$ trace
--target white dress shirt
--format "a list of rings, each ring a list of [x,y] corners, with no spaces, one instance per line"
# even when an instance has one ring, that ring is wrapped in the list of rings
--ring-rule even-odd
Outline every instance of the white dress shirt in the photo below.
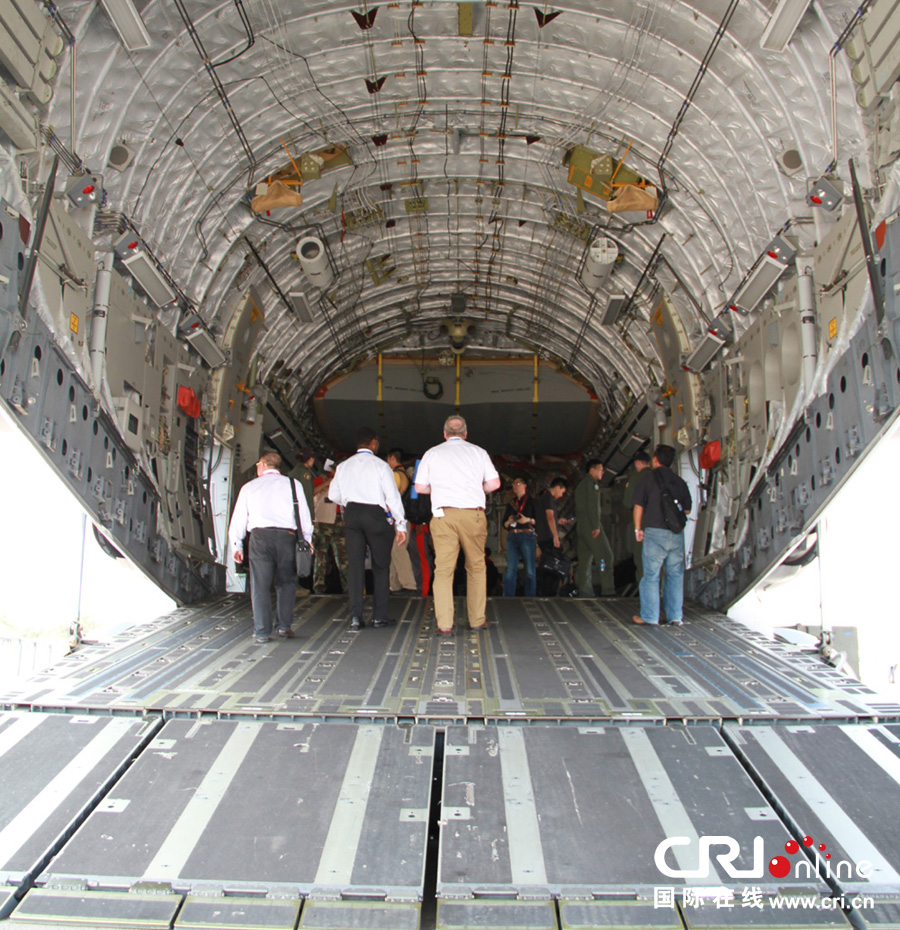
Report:
[[[422,458],[415,479],[416,486],[431,486],[431,502],[433,516],[442,517],[444,507],[467,509],[485,508],[486,498],[483,483],[500,478],[487,452],[483,449],[459,437],[450,437],[443,444],[430,448]]]
[[[228,532],[232,555],[237,551],[241,551],[245,534],[255,529],[268,527],[296,529],[296,520],[289,478],[283,475],[276,469],[264,470],[260,476],[244,485],[238,495]],[[313,527],[302,485],[294,479],[297,495],[301,529],[305,540],[311,543]]]
[[[349,502],[379,506],[393,517],[397,532],[406,532],[406,521],[402,500],[397,487],[393,471],[387,463],[377,457],[368,449],[362,449],[337,467],[328,492],[329,499],[344,508]]]

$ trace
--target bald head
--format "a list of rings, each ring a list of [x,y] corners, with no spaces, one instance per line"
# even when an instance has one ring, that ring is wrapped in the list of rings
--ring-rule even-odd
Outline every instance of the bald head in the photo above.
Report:
[[[465,438],[467,434],[467,427],[465,419],[461,416],[457,415],[451,415],[445,422],[443,431],[445,438],[456,436]]]

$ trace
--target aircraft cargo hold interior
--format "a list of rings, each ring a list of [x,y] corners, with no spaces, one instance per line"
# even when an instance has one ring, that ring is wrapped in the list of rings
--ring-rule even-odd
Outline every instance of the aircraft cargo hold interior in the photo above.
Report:
[[[38,930],[344,930],[844,928],[900,930],[900,704],[850,676],[857,629],[879,653],[881,681],[895,687],[900,661],[892,583],[894,471],[879,471],[861,515],[887,534],[847,531],[865,564],[827,555],[827,511],[896,433],[900,412],[900,6],[897,0],[390,0],[0,0],[0,408],[82,509],[77,608],[38,617],[64,573],[50,541],[61,532],[24,490],[24,458],[5,485],[0,520],[17,550],[8,561],[0,616],[30,633],[58,626],[59,659],[0,685],[0,926]],[[466,600],[457,595],[455,634],[440,636],[427,583],[390,599],[391,617],[354,632],[339,580],[297,598],[291,636],[257,636],[228,521],[267,454],[319,481],[354,451],[361,427],[412,470],[459,414],[491,464],[473,510],[500,565],[510,545],[502,515],[516,478],[539,494],[556,478],[595,481],[597,527],[609,540],[592,573],[564,537],[558,596],[489,597],[487,630],[466,630]],[[692,496],[686,526],[673,534],[684,563],[684,625],[635,623],[642,528],[626,492],[637,468],[661,448],[672,451],[672,478]],[[173,600],[175,611],[139,624],[140,586],[112,595],[113,629],[82,626],[83,551],[95,542]],[[778,639],[725,616],[744,596],[815,565],[819,598],[795,611]],[[887,595],[864,607],[874,573]],[[18,523],[36,524],[43,535],[31,546]],[[252,527],[259,531],[292,532],[275,519]]]

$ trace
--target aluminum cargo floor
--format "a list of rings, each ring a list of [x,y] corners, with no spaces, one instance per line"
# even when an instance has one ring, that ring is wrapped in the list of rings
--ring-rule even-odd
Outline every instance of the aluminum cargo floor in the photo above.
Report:
[[[0,703],[10,707],[117,709],[217,715],[364,717],[427,721],[440,724],[516,718],[607,721],[746,720],[900,718],[900,705],[884,703],[869,689],[795,647],[776,644],[719,614],[688,608],[684,627],[639,628],[630,622],[636,602],[630,599],[492,599],[487,603],[491,627],[482,633],[458,629],[454,637],[435,637],[430,601],[394,598],[391,605],[399,624],[382,630],[349,631],[344,597],[306,597],[297,601],[294,639],[253,645],[248,598],[232,595],[205,607],[180,610],[146,630],[131,630],[107,644],[89,645],[15,691],[0,692]]]
[[[393,602],[397,627],[349,632],[343,598],[305,597],[296,606],[295,639],[252,645],[249,606],[243,597],[227,597],[88,647],[0,697],[1,846],[9,927],[45,930],[298,930],[413,930],[503,927],[523,930],[780,928],[900,927],[900,709],[796,647],[773,644],[720,615],[688,608],[684,627],[648,629],[631,625],[634,600],[492,600],[489,630],[437,638],[427,603],[412,598]]]

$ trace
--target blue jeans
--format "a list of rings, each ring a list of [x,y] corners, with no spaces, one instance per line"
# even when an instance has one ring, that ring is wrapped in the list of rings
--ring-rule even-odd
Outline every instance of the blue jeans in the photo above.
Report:
[[[526,574],[525,597],[534,597],[536,593],[536,564],[535,537],[533,533],[507,533],[506,552],[507,565],[504,580],[504,596],[515,596],[518,571],[518,565],[520,557],[524,565]]]
[[[644,531],[642,555],[644,573],[639,585],[641,617],[645,624],[659,624],[660,576],[664,565],[666,573],[663,594],[663,605],[668,622],[682,620],[684,560],[684,543],[683,534],[677,534],[665,529],[649,528]]]

